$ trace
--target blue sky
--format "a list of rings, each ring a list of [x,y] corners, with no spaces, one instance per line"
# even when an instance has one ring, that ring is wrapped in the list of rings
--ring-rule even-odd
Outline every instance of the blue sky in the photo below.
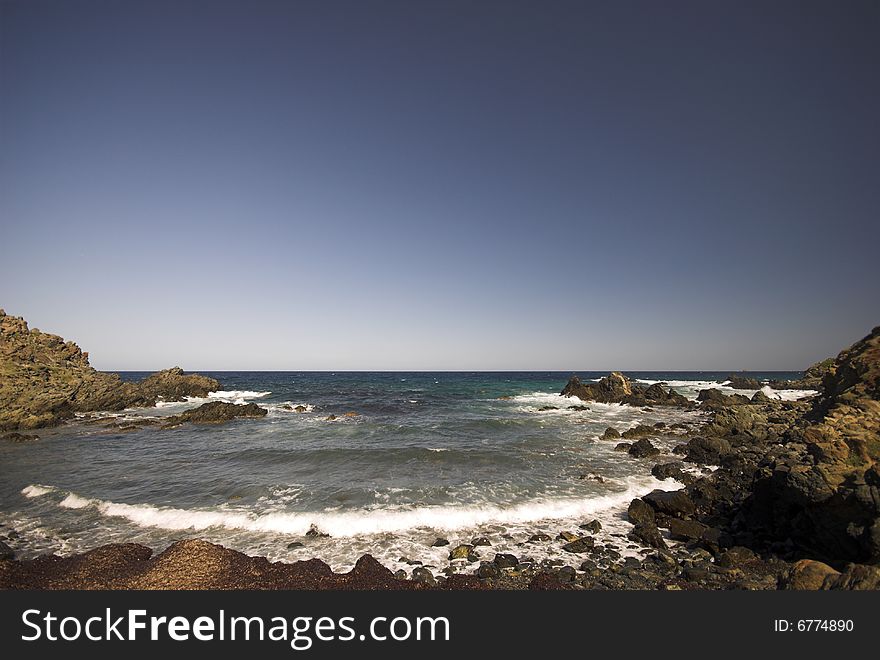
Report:
[[[103,369],[155,369],[177,364],[189,369],[799,369],[842,348],[879,323],[880,79],[880,6],[875,2],[167,2],[34,2],[0,3],[0,306],[41,328],[77,341]]]

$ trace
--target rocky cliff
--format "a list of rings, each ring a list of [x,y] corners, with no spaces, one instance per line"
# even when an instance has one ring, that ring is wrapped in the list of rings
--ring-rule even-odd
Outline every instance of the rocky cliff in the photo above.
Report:
[[[24,319],[8,315],[0,309],[0,430],[32,429],[56,425],[73,417],[76,413],[103,410],[119,410],[129,407],[154,405],[158,399],[181,400],[187,396],[206,396],[208,392],[220,389],[220,383],[213,379],[197,375],[187,375],[178,367],[156,373],[139,383],[123,382],[118,375],[99,372],[90,366],[88,356],[74,343],[36,329],[30,329]]]

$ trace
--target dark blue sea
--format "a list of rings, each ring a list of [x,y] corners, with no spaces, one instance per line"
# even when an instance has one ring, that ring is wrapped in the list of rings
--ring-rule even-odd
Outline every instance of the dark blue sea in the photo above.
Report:
[[[221,426],[183,426],[165,431],[154,426],[123,433],[85,419],[41,433],[39,442],[0,444],[0,535],[24,558],[47,552],[72,553],[110,542],[139,542],[160,550],[176,539],[197,537],[279,561],[320,557],[337,569],[346,569],[367,551],[391,568],[412,568],[403,559],[446,568],[449,548],[430,547],[439,535],[454,544],[484,535],[492,543],[491,551],[570,561],[558,543],[526,543],[531,535],[544,532],[552,536],[595,518],[603,525],[599,536],[624,554],[637,551],[625,538],[630,526],[623,515],[630,500],[657,487],[676,488],[675,482],[659,482],[649,473],[654,463],[676,459],[670,452],[683,438],[672,436],[655,442],[669,456],[642,460],[614,450],[616,442],[598,439],[609,425],[621,431],[640,423],[698,424],[701,412],[584,402],[558,395],[571,373],[371,373],[213,372],[224,388],[206,398],[108,414],[118,421],[175,414],[209,400],[255,402],[270,411],[264,419],[241,419]],[[705,387],[723,387],[727,372],[630,372],[641,383],[665,382],[689,398]],[[798,377],[798,373],[744,373],[760,379]],[[605,373],[580,372],[582,379],[597,379]],[[789,399],[805,393],[770,393]],[[126,379],[139,379],[147,374],[124,373]],[[306,535],[311,528],[326,536]]]

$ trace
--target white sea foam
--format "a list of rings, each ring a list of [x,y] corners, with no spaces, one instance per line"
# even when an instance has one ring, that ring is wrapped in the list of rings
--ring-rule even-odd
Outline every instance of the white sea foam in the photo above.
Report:
[[[43,496],[53,492],[56,490],[54,486],[46,486],[38,484],[31,484],[22,489],[21,494],[28,498],[34,498]]]
[[[187,406],[195,404],[201,404],[213,401],[221,401],[241,404],[251,399],[261,398],[271,395],[271,391],[262,392],[245,390],[218,390],[220,391],[209,392],[207,397],[185,397],[185,401],[168,401],[160,400],[156,402],[155,407],[160,408],[179,406]]]
[[[60,507],[71,509],[83,509],[93,503],[91,500],[81,497],[73,493],[69,493],[59,504]]]
[[[259,513],[245,509],[220,508],[211,510],[184,509],[142,504],[130,504],[90,499],[70,492],[59,505],[71,509],[94,507],[101,515],[123,518],[136,525],[175,531],[192,530],[196,531],[214,528],[294,535],[302,535],[314,526],[336,538],[387,533],[398,533],[420,528],[449,531],[489,524],[517,524],[582,517],[622,506],[638,495],[664,484],[652,477],[633,477],[622,491],[586,498],[550,498],[536,499],[512,506],[502,506],[490,503],[458,506],[452,505],[423,506],[406,509],[364,509],[351,511],[289,512]]]

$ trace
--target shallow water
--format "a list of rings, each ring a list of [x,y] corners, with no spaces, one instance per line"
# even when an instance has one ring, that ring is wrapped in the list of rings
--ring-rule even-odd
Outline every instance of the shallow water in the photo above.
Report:
[[[24,558],[47,552],[72,553],[110,542],[139,542],[160,550],[176,539],[198,537],[277,561],[320,557],[341,571],[367,551],[391,568],[407,567],[403,558],[445,568],[449,549],[429,547],[438,535],[454,544],[486,536],[494,547],[483,549],[484,556],[503,551],[539,559],[566,557],[557,543],[525,543],[533,533],[557,534],[597,517],[604,527],[599,536],[627,555],[625,509],[631,499],[656,487],[676,488],[675,481],[659,482],[650,475],[651,466],[665,458],[637,459],[613,450],[617,442],[597,439],[608,425],[623,431],[639,423],[698,424],[700,412],[591,403],[559,396],[569,373],[322,373],[230,372],[213,374],[226,388],[209,398],[237,402],[252,401],[269,409],[266,419],[239,420],[218,427],[188,425],[168,430],[148,428],[122,433],[85,421],[42,432],[39,442],[0,445],[0,534]],[[692,399],[700,388],[721,385],[726,373],[629,373],[645,384],[662,380]],[[172,415],[206,401],[202,399],[113,414],[123,419]],[[682,438],[671,436],[654,443],[668,453]],[[759,378],[791,378],[799,373],[750,374]],[[329,537],[305,536],[312,526]],[[124,378],[137,379],[147,374],[127,373]],[[581,373],[582,380],[605,374]],[[782,392],[791,399],[804,393]],[[288,409],[305,405],[306,413]]]

